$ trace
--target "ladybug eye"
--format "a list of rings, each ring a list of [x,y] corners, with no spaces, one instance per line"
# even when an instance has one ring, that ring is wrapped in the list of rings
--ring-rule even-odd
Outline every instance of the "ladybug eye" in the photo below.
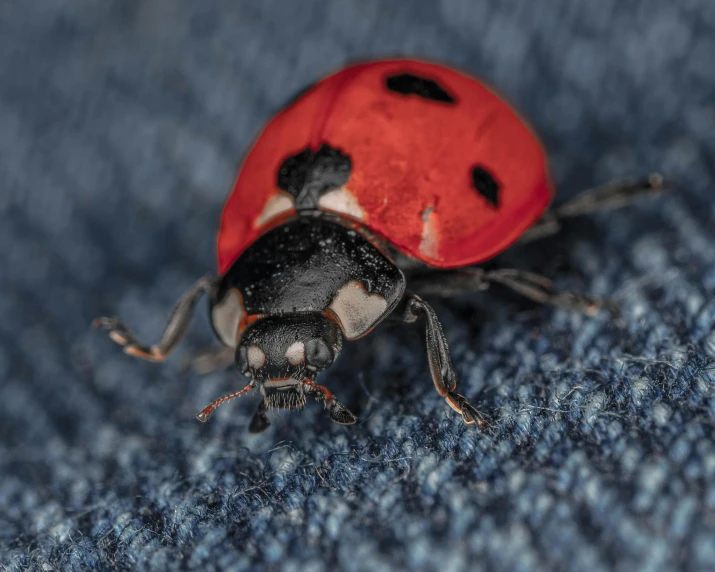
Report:
[[[235,356],[235,362],[238,369],[242,374],[246,374],[249,368],[248,363],[247,350],[245,346],[241,345],[237,350]]]
[[[334,360],[333,352],[324,340],[317,338],[307,341],[305,344],[305,355],[306,363],[313,366],[318,369],[324,369],[330,366]]]

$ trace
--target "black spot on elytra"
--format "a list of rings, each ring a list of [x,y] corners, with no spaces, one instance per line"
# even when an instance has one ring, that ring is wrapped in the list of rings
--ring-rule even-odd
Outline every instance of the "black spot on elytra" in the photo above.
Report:
[[[386,85],[388,90],[404,95],[416,95],[425,99],[446,103],[455,103],[455,99],[441,86],[436,81],[407,73],[391,76],[386,79]]]
[[[494,207],[499,207],[499,194],[500,186],[488,170],[480,166],[475,166],[472,170],[472,183],[475,189]]]
[[[297,210],[318,208],[318,201],[322,195],[346,184],[350,176],[352,165],[350,157],[339,150],[324,144],[315,153],[310,147],[284,160],[277,173],[277,184],[279,188],[294,196]]]

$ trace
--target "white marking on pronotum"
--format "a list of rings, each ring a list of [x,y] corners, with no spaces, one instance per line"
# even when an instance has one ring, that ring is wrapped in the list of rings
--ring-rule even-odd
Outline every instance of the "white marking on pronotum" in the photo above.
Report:
[[[265,363],[266,359],[266,355],[261,349],[261,348],[255,345],[252,345],[247,348],[247,359],[249,367],[253,369],[260,369]]]
[[[301,341],[296,341],[288,347],[285,353],[285,356],[288,362],[292,365],[298,365],[304,361],[305,356],[305,352],[304,343]]]
[[[259,227],[280,214],[292,210],[295,206],[295,202],[292,196],[282,192],[281,192],[268,199],[262,212],[257,218],[254,226]]]
[[[329,306],[339,320],[345,335],[348,339],[355,339],[368,332],[380,319],[384,315],[388,305],[384,297],[378,294],[369,294],[361,282],[353,280],[346,283],[340,288]]]
[[[230,347],[235,348],[238,342],[239,332],[239,326],[245,312],[241,295],[239,291],[235,289],[231,289],[218,304],[213,307],[211,316],[213,325],[221,340],[224,344]]]
[[[422,218],[423,226],[421,236],[421,241],[419,249],[422,254],[431,258],[436,258],[438,254],[438,246],[436,222],[436,217],[434,214],[434,206],[429,206],[422,211]]]
[[[359,220],[364,220],[365,216],[365,212],[358,202],[357,198],[344,186],[324,194],[319,200],[319,207],[328,210],[348,215]]]

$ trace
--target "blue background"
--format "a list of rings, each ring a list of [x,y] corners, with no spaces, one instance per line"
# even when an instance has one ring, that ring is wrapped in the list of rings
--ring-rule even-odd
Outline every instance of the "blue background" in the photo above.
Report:
[[[205,569],[376,570],[715,569],[714,325],[715,321],[715,3],[709,0],[387,1],[370,0],[276,1],[4,0],[0,5],[0,560],[7,569]],[[121,315],[143,339],[155,340],[174,301],[195,279],[214,268],[215,226],[240,158],[267,119],[297,90],[351,60],[390,55],[419,56],[451,63],[487,80],[516,105],[544,137],[562,200],[579,190],[611,179],[662,170],[679,183],[671,196],[568,224],[561,236],[507,252],[498,263],[546,273],[560,288],[612,296],[624,309],[621,321],[602,314],[593,318],[535,305],[496,290],[435,304],[446,329],[461,387],[491,417],[495,431],[485,435],[464,426],[432,389],[419,329],[386,327],[346,349],[339,364],[322,379],[361,417],[356,427],[334,426],[319,406],[277,416],[271,429],[256,438],[245,431],[257,398],[248,397],[224,407],[204,426],[192,416],[211,400],[243,385],[235,371],[199,376],[186,369],[187,357],[210,344],[211,334],[203,303],[187,340],[166,365],[132,361],[88,325],[99,314]]]

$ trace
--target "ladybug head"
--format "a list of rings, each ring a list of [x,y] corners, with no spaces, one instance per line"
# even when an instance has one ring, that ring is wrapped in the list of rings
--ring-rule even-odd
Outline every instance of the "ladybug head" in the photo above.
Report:
[[[244,331],[236,351],[235,359],[238,370],[253,380],[259,386],[267,408],[303,408],[308,396],[325,401],[329,408],[333,419],[339,422],[351,422],[348,417],[355,418],[335,400],[327,389],[314,383],[317,373],[329,367],[337,357],[342,347],[342,333],[337,323],[318,311],[301,313],[267,316],[256,321]]]

